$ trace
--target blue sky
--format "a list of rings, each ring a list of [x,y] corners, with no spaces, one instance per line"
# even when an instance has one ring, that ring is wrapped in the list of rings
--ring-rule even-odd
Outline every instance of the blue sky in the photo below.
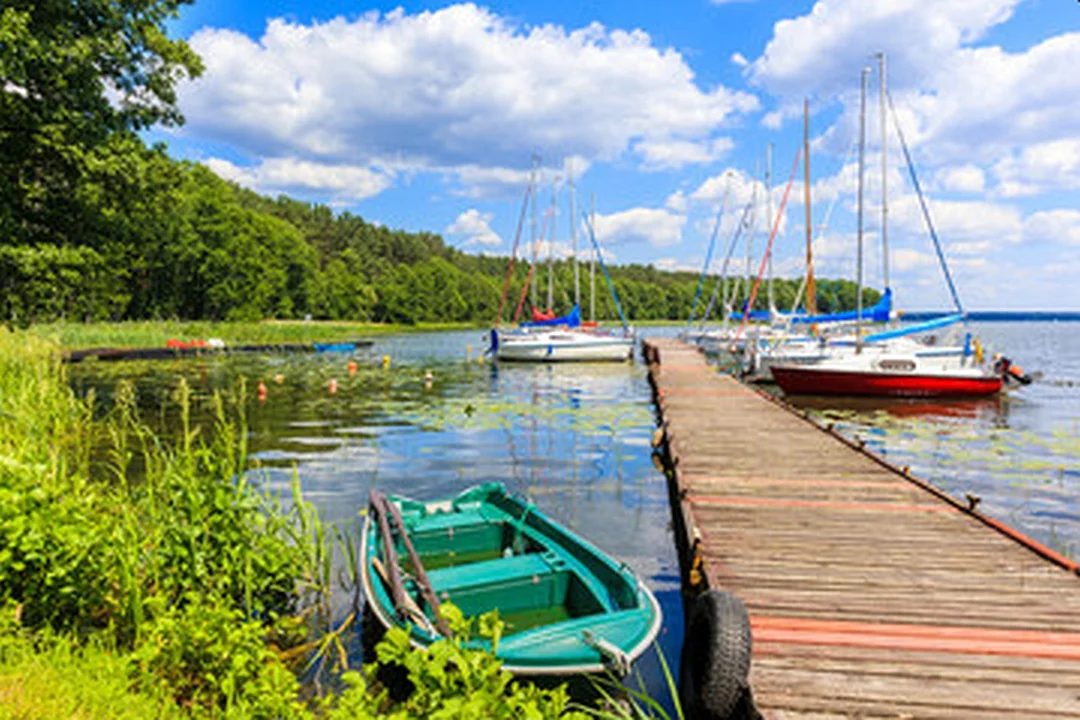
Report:
[[[880,50],[887,58],[888,84],[961,295],[969,309],[1080,309],[1080,71],[1080,3],[1057,0],[775,0],[639,2],[502,2],[485,4],[204,1],[184,10],[172,32],[189,40],[208,67],[202,78],[181,88],[180,103],[188,124],[177,131],[156,131],[178,157],[196,160],[256,191],[324,202],[392,227],[440,232],[451,245],[473,252],[509,253],[534,152],[541,157],[540,227],[558,180],[561,184],[550,247],[559,256],[571,252],[566,169],[574,169],[579,209],[596,196],[598,240],[611,261],[700,270],[714,219],[729,197],[713,268],[718,270],[737,215],[756,197],[755,269],[767,239],[764,169],[767,146],[772,145],[772,211],[779,206],[802,135],[802,99],[810,98],[812,189],[817,273],[831,277],[855,277],[855,160],[860,72]],[[948,307],[948,294],[892,129],[887,170],[891,281],[902,309]],[[868,284],[882,286],[880,140],[876,66],[869,87],[866,226]],[[775,243],[775,271],[791,277],[803,272],[805,221],[800,167]],[[745,245],[734,253],[742,266]]]

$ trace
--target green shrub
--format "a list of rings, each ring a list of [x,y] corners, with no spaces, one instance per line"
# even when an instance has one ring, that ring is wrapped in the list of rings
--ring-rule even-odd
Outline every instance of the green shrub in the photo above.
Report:
[[[295,676],[269,647],[264,625],[246,618],[227,601],[192,596],[183,604],[162,610],[147,624],[133,655],[136,670],[134,674],[138,687],[170,695],[182,706],[190,709],[196,714],[222,712],[240,717],[303,718],[308,716],[305,706],[299,702],[299,684]]]
[[[411,647],[408,632],[400,628],[391,628],[376,647],[378,662],[365,668],[365,674],[350,672],[345,674],[346,690],[330,704],[326,716],[327,720],[349,720],[380,717],[399,719],[422,717],[437,720],[472,718],[544,720],[551,718],[582,719],[590,716],[572,709],[565,685],[549,690],[515,681],[493,654],[504,628],[496,612],[479,618],[480,635],[491,640],[492,653],[464,647],[469,638],[470,624],[453,605],[443,605],[443,613],[454,634],[454,638],[437,641],[425,649]],[[380,667],[405,669],[412,691],[403,702],[393,702],[387,689],[369,680],[377,675]]]

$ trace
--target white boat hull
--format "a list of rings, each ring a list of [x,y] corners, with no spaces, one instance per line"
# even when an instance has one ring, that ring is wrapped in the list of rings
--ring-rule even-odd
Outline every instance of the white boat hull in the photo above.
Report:
[[[604,336],[587,333],[562,331],[546,333],[500,334],[495,355],[498,360],[528,362],[580,362],[625,361],[631,357],[634,341],[633,337]]]

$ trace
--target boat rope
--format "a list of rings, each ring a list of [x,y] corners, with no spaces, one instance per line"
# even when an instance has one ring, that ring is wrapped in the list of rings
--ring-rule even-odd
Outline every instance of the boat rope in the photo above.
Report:
[[[518,249],[522,232],[529,199],[532,189],[531,184],[526,190],[521,211],[510,258],[506,277],[504,283],[498,313],[496,320],[496,326],[502,323],[502,317],[508,295],[516,257],[516,253]]]
[[[601,253],[592,225],[588,216],[584,214],[583,215],[595,253],[610,291],[625,333],[629,333],[629,326],[625,316],[618,296]]]
[[[720,290],[727,275],[728,268],[736,245],[744,229],[749,226],[749,214],[752,208],[753,200],[751,200],[744,209],[738,225],[733,232],[728,246],[723,265],[707,306],[701,320],[700,329],[704,330],[705,325],[711,315]]]
[[[529,271],[518,303],[516,307],[512,323],[517,324],[520,318],[520,316],[536,267],[535,259],[530,265]],[[537,242],[543,242],[547,232],[549,222],[551,218],[551,212],[546,212],[540,235]]]
[[[914,164],[900,124],[891,93],[887,93],[888,101],[900,143],[908,168],[911,179],[915,190],[944,275],[954,303],[959,313],[964,313],[963,308],[954,283],[939,239],[932,221],[929,209],[916,174]]]
[[[729,171],[727,186],[725,190],[723,201],[717,213],[704,263],[695,294],[691,311],[683,334],[688,334],[694,319],[711,262],[722,220],[726,213],[731,191],[731,176]]]
[[[772,253],[772,249],[789,196],[791,188],[797,172],[802,150],[801,146],[797,151],[790,175],[774,222],[763,258],[742,318],[740,326],[736,332],[735,340],[741,338],[746,327],[760,287],[767,265]]]
[[[591,648],[597,651],[601,656],[605,665],[612,671],[622,678],[630,674],[631,662],[629,656],[621,649],[611,642],[597,636],[585,629],[582,634],[584,643]]]
[[[514,551],[519,554],[524,554],[524,547],[522,543],[525,522],[529,514],[536,508],[535,504],[531,502],[527,502],[524,507],[524,511],[518,518],[511,518],[511,523],[515,530],[515,534],[514,541],[517,546]]]
[[[517,324],[519,320],[535,268],[535,264],[531,264],[525,282],[520,298],[516,306],[515,312],[512,319],[512,324]]]

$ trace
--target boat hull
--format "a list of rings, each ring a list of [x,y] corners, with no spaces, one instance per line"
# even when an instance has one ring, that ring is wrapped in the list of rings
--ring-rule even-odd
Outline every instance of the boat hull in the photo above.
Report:
[[[968,376],[892,374],[879,372],[861,372],[824,369],[807,366],[802,367],[774,365],[771,369],[774,380],[785,393],[796,395],[835,395],[910,398],[950,398],[991,396],[1001,391],[1003,384],[1002,377],[993,375]]]
[[[524,336],[520,337],[506,336],[500,338],[496,354],[497,359],[503,361],[532,362],[620,362],[631,358],[634,341],[630,338],[597,336],[593,337],[575,337],[566,340],[558,335],[548,336],[541,335],[536,337]]]
[[[653,594],[626,568],[565,528],[550,520],[532,505],[507,494],[502,486],[492,482],[438,503],[420,503],[402,498],[389,498],[401,514],[406,532],[426,569],[432,591],[442,602],[451,601],[468,618],[497,610],[506,627],[495,652],[508,672],[534,677],[603,673],[611,667],[610,648],[628,666],[654,641],[661,623],[661,612]],[[426,647],[442,638],[432,623],[403,621],[396,612],[386,573],[380,566],[389,557],[375,512],[369,512],[361,543],[361,582],[370,612],[383,628],[406,627],[414,647]],[[423,614],[433,621],[435,614],[411,579],[404,587]],[[487,640],[471,639],[469,646],[490,650]],[[603,649],[590,642],[589,637],[605,641]],[[403,543],[399,534],[393,545]]]

